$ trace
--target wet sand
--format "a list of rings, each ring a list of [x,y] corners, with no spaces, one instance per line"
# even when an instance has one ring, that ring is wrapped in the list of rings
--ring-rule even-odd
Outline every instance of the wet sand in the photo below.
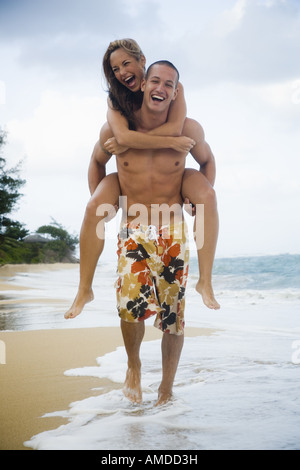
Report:
[[[114,350],[123,344],[120,328],[114,327],[29,331],[21,332],[0,332],[0,341],[4,342],[6,351],[5,358],[6,364],[0,364],[0,450],[25,450],[23,443],[34,435],[46,430],[53,429],[67,421],[61,418],[41,418],[44,414],[67,409],[70,403],[101,393],[101,391],[91,389],[102,387],[104,391],[121,386],[106,380],[89,377],[68,377],[63,374],[66,370],[80,367],[97,365],[96,358]],[[146,330],[145,341],[161,338],[161,333],[150,325]],[[197,336],[211,334],[213,330],[191,328],[186,330],[186,336]]]
[[[96,358],[113,351],[119,346],[123,346],[123,342],[120,327],[74,328],[70,322],[70,328],[27,331],[0,331],[0,450],[25,450],[23,443],[28,440],[34,435],[46,430],[54,429],[68,421],[60,417],[43,418],[44,414],[67,409],[70,403],[95,395],[102,393],[121,386],[107,380],[90,377],[69,377],[64,375],[65,370],[97,365]],[[52,265],[9,265],[0,267],[0,291],[18,290],[27,289],[11,281],[15,274],[22,272],[38,272],[63,269],[79,269],[77,264],[54,264]],[[150,325],[146,327],[145,342],[161,338],[161,332]],[[209,329],[186,328],[186,336],[197,336],[213,334],[213,330]],[[5,305],[10,302],[21,304],[27,299],[0,299],[0,303]],[[54,300],[50,298],[42,300],[47,303]]]

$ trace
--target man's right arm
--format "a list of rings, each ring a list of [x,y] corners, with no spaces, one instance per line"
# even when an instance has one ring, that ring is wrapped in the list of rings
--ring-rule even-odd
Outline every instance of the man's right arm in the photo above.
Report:
[[[110,159],[112,155],[105,149],[103,144],[110,138],[112,137],[112,133],[108,124],[106,122],[103,126],[100,132],[99,140],[97,142],[94,147],[89,166],[88,173],[88,181],[90,192],[92,195],[101,181],[106,175],[106,164]]]
[[[184,128],[183,132],[191,138],[195,140],[196,144],[192,149],[190,153],[199,164],[201,173],[206,177],[211,185],[214,186],[216,175],[216,168],[215,159],[210,147],[205,140],[205,136],[204,131],[201,125],[196,121],[192,119],[187,118],[185,122]]]

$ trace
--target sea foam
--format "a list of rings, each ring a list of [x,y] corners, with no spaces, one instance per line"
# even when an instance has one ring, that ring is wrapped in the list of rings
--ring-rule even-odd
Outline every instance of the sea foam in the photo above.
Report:
[[[126,368],[126,349],[121,348],[98,359],[98,367],[88,367],[66,371],[66,375],[79,376],[88,375],[109,379],[116,384],[114,388],[102,389],[98,396],[72,403],[68,410],[63,410],[60,415],[69,419],[69,423],[54,430],[42,433],[32,438],[26,445],[35,449],[154,450],[251,449],[297,449],[300,445],[299,419],[300,415],[299,382],[299,366],[292,363],[290,338],[283,335],[270,334],[265,331],[247,332],[241,329],[233,332],[220,331],[209,337],[186,338],[184,347],[174,387],[174,399],[165,406],[154,408],[157,397],[157,390],[161,379],[160,360],[160,341],[143,342],[141,354],[143,366],[142,376],[143,404],[132,405],[123,395],[119,386],[124,380]]]

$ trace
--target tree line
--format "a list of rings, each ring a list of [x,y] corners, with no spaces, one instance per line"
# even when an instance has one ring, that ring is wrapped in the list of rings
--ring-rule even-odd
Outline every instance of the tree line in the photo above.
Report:
[[[30,238],[28,230],[24,224],[18,221],[12,219],[11,215],[19,200],[22,196],[21,189],[27,182],[20,177],[22,163],[20,162],[14,167],[8,168],[6,159],[3,155],[3,149],[6,143],[6,134],[0,127],[0,265],[10,263],[14,264],[19,263],[43,263],[66,262],[75,262],[74,253],[79,241],[77,236],[70,235],[64,227],[53,219],[49,225],[43,225],[37,228],[36,232],[40,237]]]

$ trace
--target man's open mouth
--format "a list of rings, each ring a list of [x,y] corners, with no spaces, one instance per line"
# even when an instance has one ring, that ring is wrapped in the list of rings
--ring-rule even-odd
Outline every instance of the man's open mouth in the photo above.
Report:
[[[151,97],[153,101],[160,102],[164,101],[165,99],[164,97],[157,95],[152,95],[152,97]]]

